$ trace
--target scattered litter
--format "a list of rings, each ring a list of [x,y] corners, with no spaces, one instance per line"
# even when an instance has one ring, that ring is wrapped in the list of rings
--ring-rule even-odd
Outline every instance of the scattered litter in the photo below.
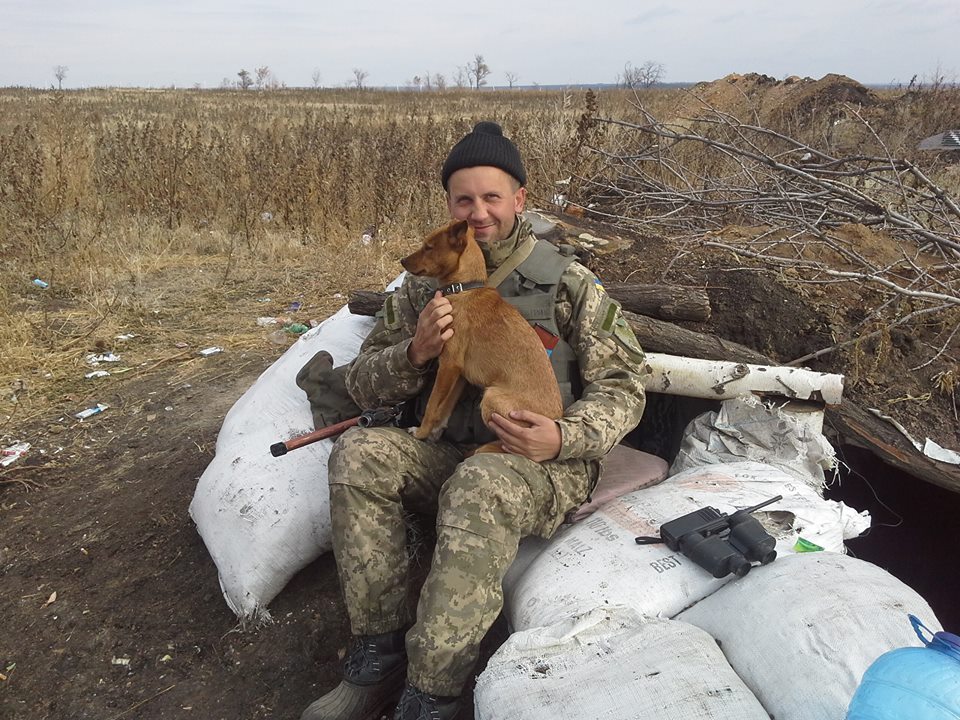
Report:
[[[310,329],[307,325],[300,323],[292,323],[284,326],[285,331],[292,334],[301,335],[306,332]]]
[[[126,341],[138,337],[138,335],[134,333],[128,333],[115,336],[117,340]]]
[[[40,607],[42,608],[46,607],[50,605],[57,600],[57,591],[53,591],[45,603]]]
[[[176,342],[174,346],[179,349],[187,348],[189,346],[188,343],[184,342]]]
[[[960,453],[943,447],[929,438],[926,438],[923,449],[923,453],[928,457],[935,460],[951,464],[960,464]]]
[[[111,363],[120,361],[120,356],[113,353],[112,351],[108,353],[98,354],[88,354],[85,358],[86,363],[92,366],[96,366],[103,362]]]
[[[130,658],[124,657],[113,657],[110,664],[121,666],[129,666],[130,662]]]
[[[171,411],[174,409],[173,406],[165,406],[165,411]]]
[[[74,417],[80,420],[86,419],[92,416],[103,412],[110,407],[108,404],[99,403],[95,406],[84,410],[75,414]]]
[[[335,299],[341,299],[344,297],[342,293],[338,292],[333,295],[334,300]]]
[[[361,243],[365,246],[370,245],[374,237],[369,233],[364,233],[361,237]]]
[[[874,408],[867,408],[870,412],[879,418],[888,422],[896,428],[915,448],[926,456],[934,460],[950,464],[960,464],[960,453],[946,448],[944,448],[929,438],[925,438],[925,443],[922,444],[913,438],[903,425],[893,418]]]
[[[272,299],[268,297],[258,298],[257,302],[264,303],[272,301],[270,300]]]
[[[22,442],[10,446],[2,450],[2,459],[0,459],[0,466],[6,467],[14,463],[30,449],[31,444],[26,442]]]
[[[110,376],[110,372],[105,370],[97,370],[86,374],[83,376],[87,379],[91,379]]]
[[[257,325],[262,327],[271,325],[278,324],[278,320],[276,317],[262,316],[257,318]]]
[[[172,656],[168,654],[166,654],[160,658],[160,662],[164,663],[169,662],[173,660]]]
[[[799,536],[793,547],[794,552],[800,553],[809,552],[817,552],[822,551],[825,549],[817,544],[807,540]]]
[[[273,217],[272,213],[268,211],[265,211],[260,214],[260,218],[262,222],[268,222],[272,221]]]
[[[216,346],[212,346],[199,351],[198,353],[200,356],[207,357],[223,352],[223,348]]]
[[[40,288],[45,289],[49,287],[48,283],[36,277],[32,282],[36,286]]]
[[[290,303],[290,305],[285,310],[289,312],[295,312],[302,308],[303,303],[299,301],[295,301]]]
[[[269,341],[274,344],[279,345],[286,345],[290,336],[282,329],[271,332],[267,337]]]

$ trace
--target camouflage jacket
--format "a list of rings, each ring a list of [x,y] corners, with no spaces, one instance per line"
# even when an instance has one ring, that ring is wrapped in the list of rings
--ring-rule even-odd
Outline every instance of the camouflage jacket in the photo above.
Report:
[[[618,304],[607,295],[595,275],[578,262],[572,262],[561,277],[555,309],[555,320],[563,338],[574,350],[580,370],[583,390],[579,399],[567,407],[558,423],[562,434],[562,446],[557,460],[601,458],[639,422],[644,408],[645,397],[641,379],[644,357],[631,329],[623,317]],[[408,275],[378,315],[376,325],[364,342],[346,377],[347,389],[359,407],[391,405],[413,398],[429,386],[436,364],[432,363],[419,370],[409,362],[407,351],[412,340],[420,311],[433,296],[436,284],[431,280]],[[521,219],[511,236],[498,245],[484,249],[488,274],[492,273],[533,230]]]

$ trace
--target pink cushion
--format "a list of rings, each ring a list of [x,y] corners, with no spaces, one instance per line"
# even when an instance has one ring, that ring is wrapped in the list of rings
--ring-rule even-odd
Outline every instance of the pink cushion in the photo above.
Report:
[[[576,522],[588,516],[608,502],[627,493],[661,483],[667,476],[669,465],[664,459],[623,445],[616,445],[608,454],[603,462],[601,477],[591,495],[591,500],[580,506],[570,517],[570,522]]]

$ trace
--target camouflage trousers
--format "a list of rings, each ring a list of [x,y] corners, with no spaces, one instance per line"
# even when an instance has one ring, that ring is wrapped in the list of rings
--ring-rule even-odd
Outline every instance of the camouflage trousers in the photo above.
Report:
[[[405,638],[409,659],[408,680],[420,690],[442,696],[459,695],[477,660],[480,642],[499,614],[503,601],[501,580],[516,555],[520,538],[529,535],[550,536],[562,522],[566,512],[582,503],[598,477],[599,463],[584,460],[538,463],[518,455],[486,453],[464,459],[462,451],[447,442],[420,442],[400,428],[349,429],[335,444],[328,463],[334,550],[353,634],[376,634],[407,627],[408,559],[405,511],[436,513],[437,540],[431,566],[419,596],[415,623]]]

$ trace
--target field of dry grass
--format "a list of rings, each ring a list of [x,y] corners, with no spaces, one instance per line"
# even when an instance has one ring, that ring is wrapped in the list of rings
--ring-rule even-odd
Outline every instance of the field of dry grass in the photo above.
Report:
[[[582,95],[549,92],[409,94],[337,91],[223,92],[96,90],[66,93],[8,90],[0,92],[0,323],[2,412],[7,415],[43,406],[43,399],[65,392],[83,373],[83,356],[97,348],[115,349],[115,335],[133,332],[142,338],[124,361],[149,364],[187,334],[212,334],[233,345],[262,342],[262,332],[253,322],[257,316],[281,312],[291,300],[303,301],[318,320],[343,303],[342,295],[352,288],[381,287],[399,271],[396,260],[423,232],[446,219],[437,172],[448,148],[480,118],[496,117],[526,152],[534,201],[550,198],[554,180],[569,175],[577,160],[576,127],[584,108]],[[360,237],[372,230],[376,239],[365,246]],[[256,301],[269,296],[276,301],[266,308]],[[50,286],[42,289],[31,283],[36,277]]]
[[[437,174],[446,152],[478,119],[496,118],[522,149],[527,164],[531,205],[547,207],[558,190],[586,205],[599,185],[634,181],[622,159],[650,142],[629,128],[592,121],[598,117],[631,123],[644,121],[637,106],[666,121],[711,106],[768,125],[827,152],[840,152],[850,135],[871,152],[914,158],[917,139],[944,127],[959,105],[957,88],[937,86],[872,97],[873,115],[850,123],[851,103],[863,94],[835,82],[781,83],[762,79],[718,81],[695,95],[683,90],[646,91],[639,97],[627,91],[531,91],[411,93],[342,90],[250,92],[170,90],[0,91],[0,349],[0,414],[24,416],[81,381],[89,351],[120,349],[115,336],[130,332],[142,336],[123,361],[133,371],[169,357],[171,346],[203,337],[241,347],[265,342],[255,317],[282,313],[291,301],[305,303],[301,319],[321,319],[341,304],[350,288],[380,288],[398,272],[397,260],[423,232],[445,220],[445,208]],[[729,175],[731,163],[688,143],[675,157],[704,182]],[[682,188],[690,180],[662,163],[658,180]],[[652,211],[642,206],[633,210],[641,218]],[[360,241],[365,232],[375,236],[369,245]],[[834,129],[844,119],[846,136]],[[669,234],[668,224],[650,230]],[[742,217],[722,217],[735,225]]]

